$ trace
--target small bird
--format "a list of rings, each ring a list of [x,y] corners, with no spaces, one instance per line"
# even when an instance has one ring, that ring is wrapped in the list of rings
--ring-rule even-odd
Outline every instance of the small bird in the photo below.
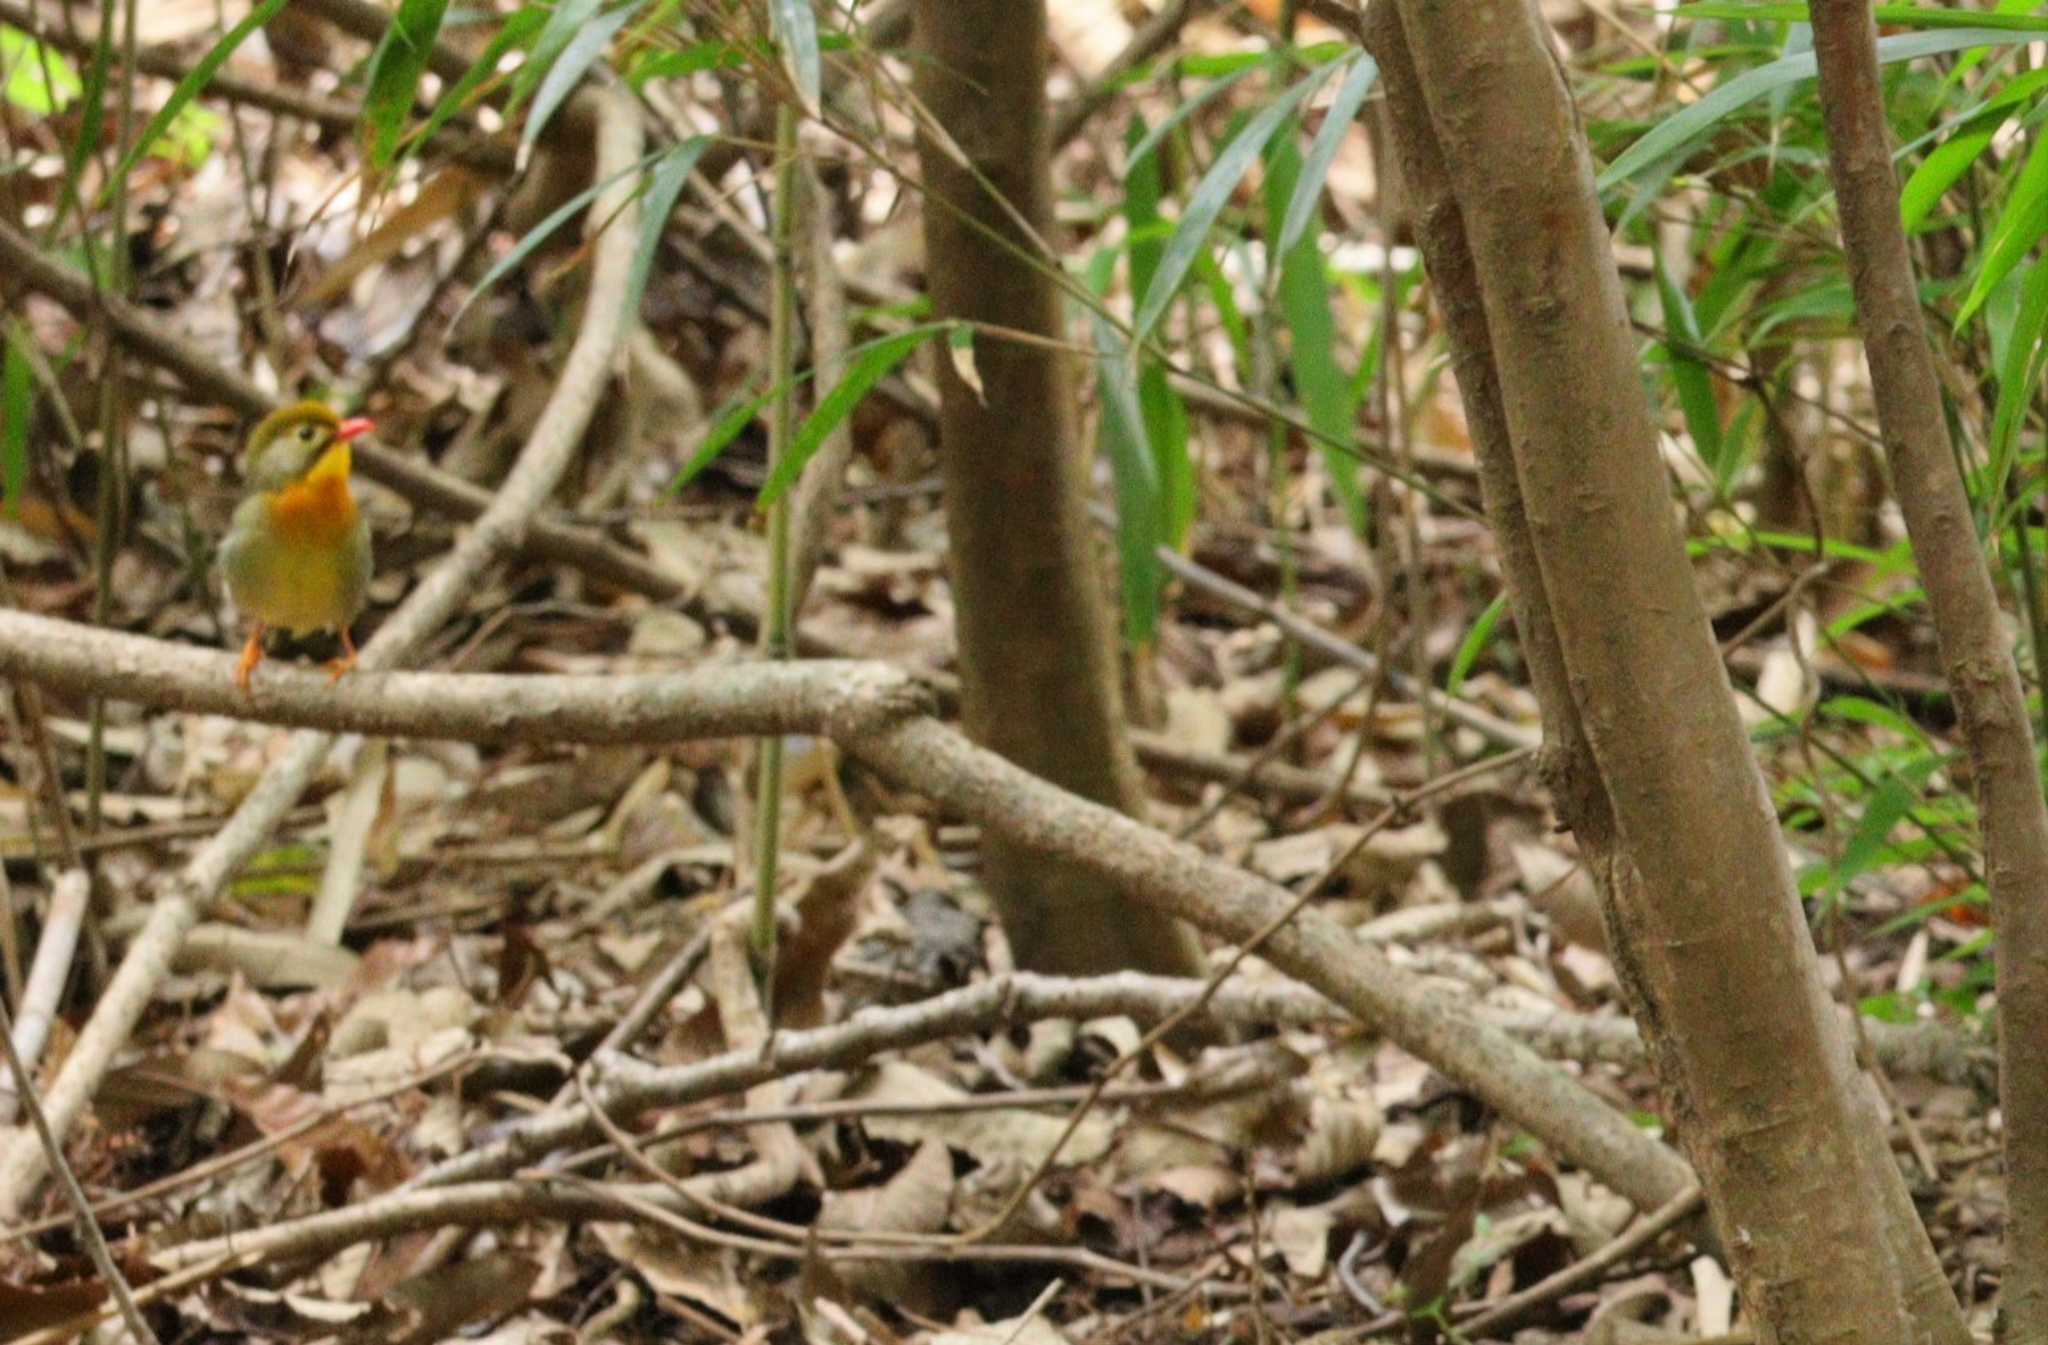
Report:
[[[351,441],[374,428],[367,418],[344,419],[324,404],[308,400],[271,413],[252,430],[244,455],[244,477],[251,493],[238,505],[220,551],[220,569],[238,610],[254,624],[234,675],[237,686],[247,693],[254,670],[264,657],[263,638],[268,627],[281,627],[297,633],[330,628],[338,631],[346,654],[326,665],[336,679],[355,665],[356,653],[349,627],[365,606],[372,567],[370,529],[350,489]]]

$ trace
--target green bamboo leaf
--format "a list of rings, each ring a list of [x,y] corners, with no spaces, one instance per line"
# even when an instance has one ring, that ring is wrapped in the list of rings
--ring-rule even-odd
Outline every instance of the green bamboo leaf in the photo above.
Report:
[[[1156,461],[1148,442],[1130,349],[1117,329],[1099,314],[1093,316],[1100,405],[1100,435],[1111,464],[1117,502],[1117,537],[1126,638],[1135,646],[1150,646],[1157,634],[1165,578],[1157,551],[1164,541]]]
[[[529,153],[556,112],[581,82],[591,66],[608,50],[611,40],[641,7],[643,0],[633,0],[584,24],[563,48],[538,86],[521,138],[521,154]]]
[[[814,111],[821,106],[822,75],[819,35],[816,16],[808,0],[773,0],[770,11],[773,36],[789,67],[804,109]]]
[[[627,80],[637,89],[654,79],[681,78],[700,73],[738,69],[746,65],[750,53],[748,44],[711,39],[680,50],[646,52],[635,62]]]
[[[1343,450],[1353,442],[1360,386],[1344,372],[1337,350],[1337,327],[1331,303],[1327,265],[1319,247],[1320,227],[1306,233],[1280,259],[1281,268],[1276,297],[1289,339],[1288,366],[1332,487],[1354,532],[1363,536],[1367,526],[1367,503],[1354,458]],[[1276,139],[1269,150],[1266,189],[1269,226],[1299,197],[1304,161],[1287,134]]]
[[[1454,697],[1462,693],[1465,681],[1480,656],[1491,641],[1498,624],[1508,605],[1506,593],[1502,593],[1494,598],[1475,621],[1460,644],[1446,675],[1445,694]]]
[[[1140,294],[1145,291],[1157,269],[1169,231],[1159,212],[1159,204],[1163,194],[1163,175],[1156,157],[1139,158],[1133,153],[1127,157],[1124,182],[1123,211],[1127,227],[1131,294]],[[1142,115],[1134,115],[1127,129],[1127,143],[1142,144],[1148,136]],[[1106,283],[1096,287],[1098,294],[1106,290]]]
[[[1915,806],[1928,777],[1942,764],[1942,756],[1925,752],[1896,772],[1888,773],[1869,799],[1830,874],[1830,892],[1838,895],[1843,885],[1871,869],[1884,852],[1890,834]]]
[[[714,462],[717,458],[754,420],[776,391],[773,386],[757,395],[734,399],[716,418],[697,449],[686,462],[670,485],[671,493],[679,491]]]
[[[1142,344],[1167,308],[1205,244],[1211,228],[1240,181],[1280,127],[1288,121],[1299,106],[1336,68],[1327,64],[1310,72],[1252,118],[1224,149],[1190,194],[1188,205],[1165,250],[1158,271],[1140,303],[1133,322],[1132,345]]]
[[[1975,28],[2034,34],[2048,32],[2048,17],[1958,9],[1882,4],[1872,7],[1873,20],[1881,26],[1949,29]],[[1701,0],[1680,6],[1673,12],[1680,18],[1765,22],[1811,22],[1808,5],[1796,3],[1746,3],[1741,0]]]
[[[82,85],[76,91],[82,98],[79,132],[69,148],[59,207],[49,237],[61,236],[73,209],[81,205],[80,185],[85,165],[97,154],[102,146],[109,77],[114,45],[110,33],[97,42]],[[45,60],[60,60],[59,54],[35,43],[14,29],[0,29],[0,62],[18,59],[6,81],[11,102],[17,82],[29,74],[38,88],[42,86],[41,68]],[[50,82],[57,87],[45,91],[54,97],[56,111],[69,104],[64,95],[79,83],[67,65],[51,66]],[[8,38],[19,37],[26,46],[10,57]]]
[[[135,166],[247,38],[284,8],[288,0],[262,0],[197,61],[192,68],[176,85],[165,103],[144,127],[110,177],[109,182],[125,179]]]
[[[1989,476],[1985,499],[2003,501],[2021,427],[2043,373],[2043,336],[2048,333],[2048,264],[2035,262],[2021,283],[2021,297],[2018,312],[2000,358],[1997,400],[1989,446]]]
[[[640,233],[621,308],[623,315],[638,313],[659,243],[677,199],[700,158],[714,138],[697,135],[665,152],[655,163],[644,191],[640,211]]]
[[[32,116],[46,117],[65,110],[89,91],[74,65],[60,52],[36,40],[17,28],[0,25],[0,98]],[[94,65],[100,69],[103,82],[113,43],[106,41],[96,43],[93,54]],[[89,102],[84,114],[91,117],[94,111]]]
[[[1351,65],[1311,146],[1286,211],[1275,246],[1284,255],[1300,237],[1320,199],[1331,166],[1345,136],[1376,79],[1379,67],[1371,56],[1360,52]]]
[[[1165,544],[1177,550],[1185,546],[1198,510],[1197,483],[1191,447],[1191,421],[1185,402],[1173,388],[1166,369],[1157,361],[1148,357],[1142,360],[1136,387],[1147,440],[1155,465],[1158,483],[1161,535]]]
[[[1127,151],[1126,174],[1151,156],[1158,143],[1180,125],[1258,67],[1263,57],[1258,62],[1244,65],[1217,79],[1195,96],[1179,104],[1155,127],[1145,134]]]
[[[2014,77],[1999,93],[1933,131],[1932,136],[1948,138],[1925,156],[1903,186],[1901,194],[1902,223],[1911,232],[1990,144],[2000,129],[2041,89],[2048,86],[2048,70],[2036,70]]]
[[[449,325],[453,328],[470,306],[501,278],[519,265],[557,230],[584,209],[605,189],[622,178],[642,172],[664,151],[656,151],[625,170],[587,188],[552,212],[524,235],[507,254],[489,268],[460,307]]]
[[[1959,331],[2011,271],[2029,254],[2048,227],[2048,139],[2037,139],[1991,230],[1970,289],[1955,319],[1955,329]]]
[[[447,9],[448,0],[402,0],[369,60],[363,116],[367,155],[373,168],[383,170],[394,161],[402,131],[414,105],[420,80],[426,70]]]
[[[1633,178],[1655,164],[1688,151],[1691,145],[1738,109],[1780,87],[1815,78],[1818,64],[1811,51],[1779,59],[1738,75],[1657,124],[1622,153],[1598,176],[1597,185],[1603,193]],[[2001,31],[1982,23],[1957,31],[1907,33],[1878,39],[1877,58],[1882,65],[1981,46],[2029,41],[2028,31]],[[1992,17],[1971,10],[1972,18],[1985,19]]]
[[[772,507],[796,482],[800,474],[834,429],[854,411],[869,392],[917,349],[935,337],[951,332],[957,324],[945,322],[923,325],[855,347],[844,375],[825,395],[799,427],[763,485],[756,506],[760,511]]]
[[[1654,272],[1667,330],[1675,340],[1663,344],[1680,407],[1697,452],[1724,490],[1730,473],[1723,460],[1724,442],[1711,372],[1686,350],[1705,345],[1692,305],[1681,289],[1672,280],[1660,252],[1654,259]]]
[[[558,0],[534,42],[529,59],[514,73],[512,91],[507,108],[508,113],[532,95],[542,79],[579,31],[598,14],[603,0]]]
[[[4,360],[0,360],[0,496],[10,514],[18,515],[28,473],[27,434],[33,408],[31,365],[21,344],[24,338],[17,324],[9,322]]]
[[[426,144],[450,119],[466,110],[472,97],[496,74],[499,63],[512,50],[529,45],[548,20],[551,11],[541,6],[529,4],[509,15],[480,55],[460,79],[437,100],[422,128],[408,143],[408,150]]]
[[[1143,358],[1138,376],[1137,395],[1147,444],[1155,464],[1162,535],[1168,545],[1178,548],[1189,534],[1196,511],[1196,488],[1190,448],[1190,421],[1184,402],[1172,388],[1165,369],[1154,359]],[[1156,273],[1170,229],[1158,212],[1163,189],[1162,174],[1157,156],[1131,157],[1125,178],[1124,213],[1127,225],[1130,293],[1143,293]],[[1142,117],[1133,116],[1126,138],[1133,146],[1143,142],[1147,132]],[[1109,275],[1090,278],[1098,295],[1107,292]]]

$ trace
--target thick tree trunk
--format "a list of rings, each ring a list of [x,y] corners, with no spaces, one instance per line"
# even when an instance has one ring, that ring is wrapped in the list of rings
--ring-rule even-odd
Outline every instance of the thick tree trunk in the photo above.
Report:
[[[2048,1345],[2048,905],[2048,819],[2023,690],[1955,458],[1904,231],[1875,53],[1876,32],[1867,0],[1815,0],[1812,16],[1821,92],[1843,238],[1886,454],[1925,588],[1974,771],[1988,886],[1995,914],[2001,1086],[2009,1207],[2001,1304],[2006,1345]]]
[[[942,370],[941,455],[967,731],[977,740],[1029,771],[1084,796],[1134,814],[1142,803],[1123,722],[1112,628],[1086,510],[1087,464],[1076,437],[1072,370],[1055,350],[984,336],[975,343],[980,396],[948,366]],[[1051,199],[1045,93],[1047,39],[1044,0],[919,0],[918,94],[971,169],[929,138],[922,144],[928,281],[938,314],[1055,338],[1062,336],[1059,293],[1034,240],[1050,231]],[[985,843],[986,878],[1021,966],[1076,975],[1126,968],[1187,975],[1200,967],[1199,948],[1185,925],[1125,902],[1096,880],[998,843]]]
[[[1589,163],[1539,18],[1523,0],[1472,0],[1456,5],[1378,0],[1371,25],[1421,222],[1424,253],[1450,316],[1461,387],[1481,450],[1488,509],[1499,530],[1518,620],[1545,709],[1559,802],[1603,880],[1616,951],[1665,1080],[1682,1099],[1680,1127],[1707,1186],[1724,1241],[1767,1341],[1891,1342],[1968,1340],[1822,988],[1772,812],[1733,705],[1672,512]]]

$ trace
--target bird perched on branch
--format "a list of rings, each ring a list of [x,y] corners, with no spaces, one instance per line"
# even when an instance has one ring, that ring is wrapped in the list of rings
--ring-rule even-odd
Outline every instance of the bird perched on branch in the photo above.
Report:
[[[344,419],[324,404],[307,401],[278,410],[261,421],[250,434],[244,454],[244,477],[250,492],[237,508],[220,550],[220,569],[239,612],[254,624],[234,676],[239,688],[249,690],[254,669],[264,656],[263,640],[267,628],[277,627],[300,633],[323,629],[338,630],[345,654],[327,665],[336,679],[355,664],[356,654],[349,627],[365,606],[372,569],[370,530],[350,488],[351,441],[373,428],[369,419]]]

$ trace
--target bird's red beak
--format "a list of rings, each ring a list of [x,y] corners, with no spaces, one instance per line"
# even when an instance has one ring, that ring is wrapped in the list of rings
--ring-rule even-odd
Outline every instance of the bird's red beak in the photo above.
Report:
[[[347,442],[374,430],[374,423],[370,418],[357,417],[343,420],[337,428],[334,438],[339,442]]]

